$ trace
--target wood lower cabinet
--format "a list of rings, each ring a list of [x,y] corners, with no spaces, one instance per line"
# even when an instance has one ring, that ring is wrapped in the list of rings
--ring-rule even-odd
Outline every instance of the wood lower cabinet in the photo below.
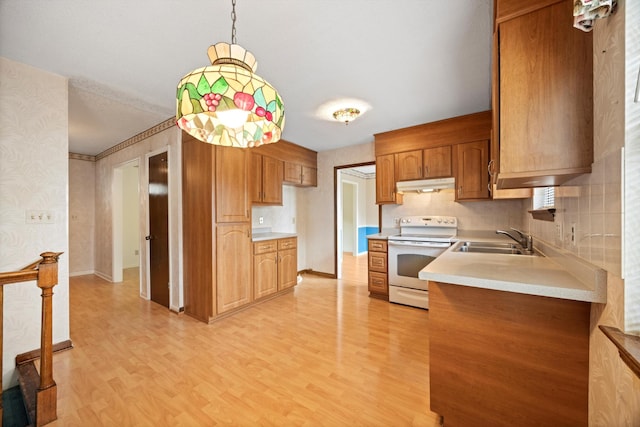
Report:
[[[257,299],[276,293],[278,289],[278,246],[276,240],[253,242],[254,256],[253,255],[254,272],[254,277],[253,281],[254,291],[254,298]]]
[[[297,238],[292,238],[278,239],[256,242],[253,243],[253,253],[254,277],[253,281],[254,295],[256,300],[275,293],[292,287],[297,284]]]
[[[278,239],[278,259],[279,263],[278,268],[278,290],[282,290],[290,288],[297,284],[297,238]]]
[[[456,189],[456,200],[485,200],[490,198],[489,181],[489,140],[479,141],[457,144],[454,151],[455,161]]]
[[[590,303],[476,288],[468,286],[429,282],[430,409],[444,417],[446,427],[466,426],[519,427],[548,426],[588,426]]]
[[[383,239],[368,239],[368,288],[370,295],[384,298],[388,298],[388,284],[387,247],[387,241]]]
[[[224,224],[217,226],[216,237],[216,252],[217,312],[220,314],[249,303],[253,300],[251,276],[252,264],[250,255],[251,251],[251,235],[250,224]]]

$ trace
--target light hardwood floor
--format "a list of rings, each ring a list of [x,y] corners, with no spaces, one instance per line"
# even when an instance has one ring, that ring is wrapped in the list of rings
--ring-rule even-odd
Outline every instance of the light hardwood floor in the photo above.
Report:
[[[428,312],[369,298],[366,285],[366,256],[364,277],[358,277],[355,258],[344,279],[339,281],[306,275],[291,293],[261,304],[210,325],[203,324],[185,315],[177,315],[156,304],[139,298],[136,274],[127,274],[123,284],[111,284],[93,276],[71,277],[70,282],[70,318],[71,336],[75,349],[54,355],[54,377],[58,385],[58,419],[50,426],[204,426],[223,425],[246,426],[438,426],[438,416],[429,411],[428,333]]]

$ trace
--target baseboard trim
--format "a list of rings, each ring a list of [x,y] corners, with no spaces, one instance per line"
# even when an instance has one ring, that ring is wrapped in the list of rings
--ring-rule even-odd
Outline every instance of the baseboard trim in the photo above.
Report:
[[[309,274],[318,276],[326,278],[335,279],[337,276],[334,274],[321,272],[315,271],[311,269],[304,269],[306,270],[302,270],[297,274]]]
[[[97,276],[102,279],[107,281],[113,283],[112,277],[97,271],[96,270],[93,274]]]
[[[69,273],[69,277],[81,276],[88,275],[92,275],[96,274],[95,271],[96,270],[87,270],[89,271],[85,271],[75,272]]]

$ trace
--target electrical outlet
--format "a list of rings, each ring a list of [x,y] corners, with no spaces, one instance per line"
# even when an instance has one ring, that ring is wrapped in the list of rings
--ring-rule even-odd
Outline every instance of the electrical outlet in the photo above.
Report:
[[[263,224],[264,223],[264,219],[261,215],[259,218],[259,224]]]
[[[400,219],[399,217],[395,217],[393,220],[395,225],[398,225],[400,223]]]
[[[570,239],[572,247],[577,245],[577,235],[576,237],[577,232],[577,228],[576,223],[572,223],[571,226],[571,235]]]
[[[41,210],[26,210],[26,223],[31,224],[53,224],[55,221],[55,217],[53,211]]]

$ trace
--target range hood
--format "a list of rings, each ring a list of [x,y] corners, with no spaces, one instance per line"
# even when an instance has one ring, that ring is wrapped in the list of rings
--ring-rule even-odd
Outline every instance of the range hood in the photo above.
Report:
[[[407,192],[415,192],[419,193],[437,191],[444,189],[455,189],[455,180],[452,176],[448,178],[428,179],[408,181],[401,181],[396,183],[396,191],[401,194]]]

